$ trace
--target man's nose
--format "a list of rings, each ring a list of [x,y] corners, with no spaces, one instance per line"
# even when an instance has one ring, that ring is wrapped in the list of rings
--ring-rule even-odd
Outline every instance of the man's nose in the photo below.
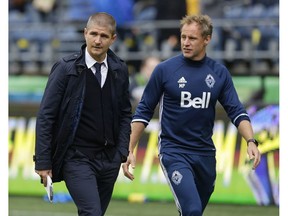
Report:
[[[100,43],[101,41],[101,37],[100,36],[96,36],[94,40],[95,43]]]

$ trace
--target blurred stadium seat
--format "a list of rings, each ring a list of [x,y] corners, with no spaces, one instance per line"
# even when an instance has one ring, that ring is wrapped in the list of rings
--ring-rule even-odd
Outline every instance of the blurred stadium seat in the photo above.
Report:
[[[155,6],[156,0],[126,0],[108,7],[105,0],[94,1],[90,0],[64,0],[56,2],[57,6],[51,13],[50,19],[43,20],[30,1],[23,6],[25,10],[20,11],[11,6],[9,10],[9,75],[16,75],[24,74],[47,75],[56,59],[67,54],[78,50],[83,41],[83,28],[85,27],[88,15],[96,11],[106,11],[114,15],[119,25],[118,40],[113,46],[114,51],[130,64],[137,64],[152,53],[160,58],[165,59],[180,52],[169,48],[166,43],[162,46],[157,43],[158,29],[179,29],[179,20],[155,20],[157,12]],[[254,74],[279,74],[279,1],[263,1],[250,1],[250,4],[237,0],[233,1],[220,1],[226,4],[222,9],[222,17],[213,18],[214,28],[213,39],[208,49],[208,55],[226,64],[232,74]],[[208,15],[210,11],[205,11]]]

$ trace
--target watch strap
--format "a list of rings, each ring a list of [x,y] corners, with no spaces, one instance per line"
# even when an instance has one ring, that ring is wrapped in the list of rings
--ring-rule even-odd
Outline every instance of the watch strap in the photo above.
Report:
[[[249,142],[253,142],[257,147],[258,145],[259,144],[257,140],[253,138],[247,140],[247,144],[248,146]]]

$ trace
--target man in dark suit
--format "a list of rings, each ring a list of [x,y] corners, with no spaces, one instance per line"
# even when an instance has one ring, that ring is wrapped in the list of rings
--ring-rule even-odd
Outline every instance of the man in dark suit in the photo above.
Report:
[[[54,183],[64,180],[68,190],[77,206],[79,215],[100,216],[104,215],[110,201],[121,163],[127,160],[130,131],[131,115],[131,106],[129,98],[129,77],[127,65],[111,51],[110,47],[116,39],[116,22],[112,16],[104,12],[100,12],[90,16],[84,31],[85,43],[81,48],[80,52],[65,57],[56,62],[52,68],[38,113],[36,127],[36,140],[34,160],[35,164],[35,172],[39,174],[45,187],[47,183],[47,176],[51,176]]]

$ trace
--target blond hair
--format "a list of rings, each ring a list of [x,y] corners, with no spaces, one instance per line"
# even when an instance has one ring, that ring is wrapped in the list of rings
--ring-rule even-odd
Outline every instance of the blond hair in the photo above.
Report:
[[[188,24],[188,25],[193,23],[197,23],[200,27],[202,31],[201,35],[204,37],[207,37],[209,34],[211,38],[212,37],[213,27],[211,19],[208,15],[187,15],[181,19],[180,22],[180,31],[182,31],[182,27],[186,24]]]

